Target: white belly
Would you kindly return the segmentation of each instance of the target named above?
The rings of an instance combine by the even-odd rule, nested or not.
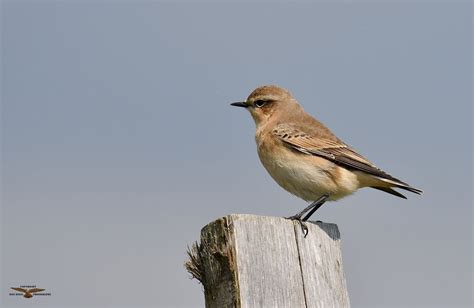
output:
[[[259,150],[259,156],[262,163],[268,172],[279,185],[289,192],[307,201],[313,201],[325,194],[329,194],[329,200],[337,200],[354,192],[358,187],[357,176],[351,172],[334,164],[327,160],[319,157],[296,153],[289,151],[282,151],[277,155],[265,155],[265,153]]]

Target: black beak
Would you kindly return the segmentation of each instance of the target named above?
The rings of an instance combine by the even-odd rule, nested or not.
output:
[[[249,106],[244,103],[246,102],[235,102],[230,104],[230,105],[234,106],[247,108]]]

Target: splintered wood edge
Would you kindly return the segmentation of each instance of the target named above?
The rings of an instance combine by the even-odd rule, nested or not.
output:
[[[189,259],[184,263],[184,265],[187,271],[191,274],[191,278],[193,278],[197,280],[202,284],[204,285],[203,276],[203,270],[201,257],[200,253],[201,245],[196,241],[190,246],[192,247],[187,246],[187,254]]]
[[[238,282],[235,244],[233,236],[234,233],[231,214],[206,225],[201,231],[201,242],[199,252],[201,262],[204,291],[206,300],[206,307],[240,307],[239,284]]]

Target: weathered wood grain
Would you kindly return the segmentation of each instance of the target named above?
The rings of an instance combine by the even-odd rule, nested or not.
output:
[[[299,224],[283,218],[248,215],[228,215],[205,226],[201,232],[201,243],[195,250],[197,260],[205,293],[206,307],[349,307],[349,301],[343,269],[340,245],[340,237],[337,225],[322,223],[307,223],[309,234],[305,239]]]
[[[305,307],[304,293],[297,248],[292,221],[275,217],[267,217],[247,215],[231,215],[230,218],[234,226],[234,243],[236,251],[238,276],[240,291],[240,296],[242,307]]]
[[[315,223],[307,223],[308,231],[308,236],[304,238],[300,227],[295,225],[296,237],[301,264],[301,271],[305,288],[306,302],[306,307],[310,308],[335,307],[335,308],[350,307],[345,277],[342,265],[342,257],[340,243],[340,234],[336,224],[324,223],[319,222]]]

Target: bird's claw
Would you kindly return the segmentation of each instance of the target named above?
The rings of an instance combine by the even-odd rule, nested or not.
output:
[[[301,216],[295,215],[288,217],[285,218],[296,221],[300,224],[301,230],[304,236],[305,239],[309,232],[309,230],[305,223],[302,219]]]
[[[309,232],[308,228],[304,222],[300,221],[299,221],[303,235],[304,235],[304,238],[306,238],[306,236],[307,236]]]

